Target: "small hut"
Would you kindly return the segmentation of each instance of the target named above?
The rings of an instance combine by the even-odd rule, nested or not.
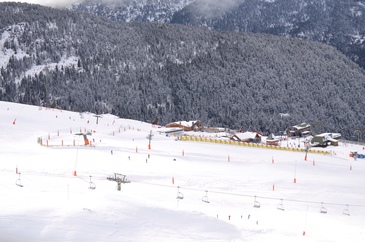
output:
[[[271,145],[278,146],[279,144],[279,140],[274,134],[270,134],[266,140],[266,145]]]

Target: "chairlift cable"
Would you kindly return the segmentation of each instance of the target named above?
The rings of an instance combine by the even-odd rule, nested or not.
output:
[[[277,200],[279,201],[284,200],[288,202],[306,203],[309,204],[321,204],[324,202],[307,200],[291,199],[286,199],[274,197],[262,196],[244,194],[234,193],[219,191],[213,191],[209,190],[209,193],[220,194],[234,196],[262,199],[271,200]],[[358,204],[338,203],[333,203],[327,202],[323,204],[338,206],[345,206],[360,207],[364,207],[365,209],[365,204],[363,205]],[[145,182],[134,181],[134,183],[140,183],[157,186],[175,188],[176,190],[176,186],[172,185],[168,185],[160,184]],[[188,190],[193,191],[199,191],[208,192],[208,190],[200,189],[196,188],[192,188],[179,186],[180,189]]]

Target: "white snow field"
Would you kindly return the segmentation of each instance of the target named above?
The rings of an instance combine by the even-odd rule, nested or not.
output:
[[[92,113],[80,113],[5,102],[0,103],[0,241],[12,242],[51,241],[241,241],[332,241],[365,241],[365,159],[349,157],[350,151],[365,154],[364,146],[340,142],[338,147],[316,148],[320,150],[331,151],[331,155],[309,153],[306,161],[304,153],[207,142],[183,141],[159,132],[159,128],[143,122],[120,118],[106,114],[98,118]],[[115,173],[124,174],[130,183],[122,183],[119,192],[117,182],[108,180]],[[86,133],[91,144],[85,146],[81,133]],[[216,136],[212,134],[199,132],[193,135]],[[151,132],[153,136],[150,146],[147,137]],[[183,199],[176,199],[180,193]]]

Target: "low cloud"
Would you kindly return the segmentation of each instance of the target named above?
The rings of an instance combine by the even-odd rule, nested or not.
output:
[[[233,8],[244,2],[246,0],[197,0],[198,6],[198,11],[207,16],[216,17],[217,14],[224,13],[224,12]]]

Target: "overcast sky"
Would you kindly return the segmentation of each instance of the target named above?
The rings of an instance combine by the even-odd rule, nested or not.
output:
[[[38,4],[48,6],[57,7],[61,7],[68,6],[74,3],[82,2],[84,0],[0,0],[0,2],[10,2],[8,1],[17,2],[25,2],[34,4]],[[228,8],[232,6],[238,2],[242,2],[245,0],[222,0],[224,1],[218,0],[202,0],[211,3],[213,3],[219,6],[224,9],[224,8]],[[108,2],[122,2],[125,0],[101,0],[99,1]]]
[[[25,2],[35,4],[37,4],[49,6],[63,6],[68,5],[74,3],[81,2],[82,0],[46,0],[0,0],[0,2]]]

